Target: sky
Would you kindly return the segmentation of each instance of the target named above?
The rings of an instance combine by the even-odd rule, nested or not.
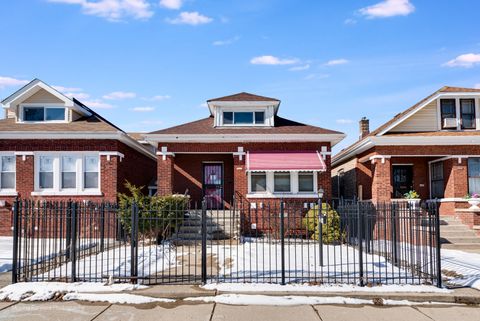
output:
[[[348,137],[334,148],[334,153],[358,140],[358,120],[365,115],[374,129],[392,117],[443,86],[480,87],[480,1],[468,0],[321,0],[21,0],[0,2],[0,35],[3,45],[0,55],[0,98],[5,98],[30,80],[37,78],[78,99],[126,131],[152,131],[203,118],[209,115],[205,100],[244,91],[281,99],[279,116],[314,125],[344,132]]]

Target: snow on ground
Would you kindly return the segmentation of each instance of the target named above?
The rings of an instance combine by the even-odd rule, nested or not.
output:
[[[12,262],[13,254],[12,256],[13,242],[13,238],[11,237],[0,237],[0,273],[5,272],[6,272],[12,269]]]
[[[224,294],[210,297],[195,297],[183,299],[186,301],[197,301],[209,303],[212,302],[231,305],[271,305],[278,306],[307,305],[343,304],[359,305],[372,304],[379,304],[369,299],[362,299],[343,297],[338,296],[334,297],[295,296],[278,296],[256,295],[232,294]],[[417,305],[440,304],[444,304],[446,303],[430,302],[416,302],[405,300],[382,300],[382,304],[387,305]]]
[[[289,244],[285,246],[286,250],[286,282],[304,283],[315,280],[319,282],[335,282],[357,284],[360,273],[359,268],[359,257],[357,249],[346,245],[324,245],[323,249],[324,263],[322,267],[319,261],[319,247],[317,242],[304,242],[297,244]],[[219,274],[219,281],[231,280],[237,278],[257,283],[264,283],[273,281],[278,282],[281,276],[281,246],[260,241],[251,240],[242,244],[230,246],[214,245],[210,250],[218,259],[220,269]],[[365,253],[363,257],[365,282],[388,284],[397,283],[422,283],[419,279],[412,276],[410,272],[392,265],[386,258],[378,255]]]
[[[20,283],[12,284],[0,289],[0,301],[4,300],[19,301],[45,301],[51,299],[60,293],[109,293],[110,296],[113,293],[145,288],[147,286],[127,284],[119,284],[105,285],[101,283],[88,283],[80,282],[74,283],[52,282],[24,282]]]
[[[81,276],[87,280],[103,280],[106,276],[121,277],[128,277],[131,273],[131,250],[130,246],[121,246],[98,254],[85,257],[77,261],[77,275]],[[177,259],[182,253],[175,251],[174,247],[167,244],[157,245],[142,246],[138,253],[138,276],[141,277],[155,274],[162,271],[179,266]],[[44,279],[63,277],[69,277],[71,274],[71,263],[69,262],[55,269],[49,271],[40,276],[39,279]]]
[[[84,293],[67,293],[63,298],[63,300],[68,301],[77,300],[95,302],[107,302],[113,304],[142,304],[156,302],[175,302],[175,300],[162,298],[156,298],[138,295],[129,294],[125,293],[120,294],[116,293],[112,294],[85,293]]]
[[[452,286],[469,287],[480,290],[480,254],[471,253],[455,250],[450,250],[442,249],[442,270],[448,279],[447,283]],[[455,273],[448,273],[453,272]]]
[[[369,287],[362,287],[354,285],[345,284],[341,285],[323,285],[319,286],[304,284],[289,284],[285,285],[262,283],[213,283],[202,286],[202,288],[209,290],[216,290],[226,292],[310,292],[314,293],[327,292],[347,292],[392,293],[401,292],[424,293],[450,293],[454,291],[443,288],[438,288],[434,286],[422,285],[388,285]]]

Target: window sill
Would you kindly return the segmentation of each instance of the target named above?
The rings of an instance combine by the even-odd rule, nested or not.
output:
[[[18,192],[14,191],[1,191],[0,189],[0,197],[3,196],[18,196]]]
[[[318,199],[318,195],[314,193],[295,193],[297,194],[289,193],[279,193],[269,194],[262,193],[264,194],[258,193],[250,193],[246,195],[246,198],[252,198],[250,199],[258,198],[256,199],[266,198],[270,198],[274,199],[275,198],[279,199],[282,198],[299,198],[303,199],[308,198]]]
[[[73,191],[34,191],[36,192],[31,192],[31,196],[103,196],[103,193],[99,191],[83,191],[79,192]]]

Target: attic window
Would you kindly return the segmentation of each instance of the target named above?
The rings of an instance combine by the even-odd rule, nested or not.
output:
[[[66,117],[65,107],[40,107],[24,106],[23,109],[23,121],[41,122],[48,121],[65,121]]]
[[[263,111],[246,112],[242,111],[243,112],[223,112],[223,125],[265,125],[265,112]]]

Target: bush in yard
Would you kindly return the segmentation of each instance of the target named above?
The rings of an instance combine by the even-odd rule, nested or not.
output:
[[[189,197],[185,195],[153,196],[144,195],[142,191],[143,187],[138,187],[127,181],[124,186],[128,189],[128,193],[119,193],[119,214],[122,225],[129,234],[132,226],[131,221],[132,209],[132,205],[135,204],[138,210],[139,223],[138,226],[139,233],[143,234],[146,237],[156,237],[157,244],[170,235],[182,224],[184,216],[189,204]]]
[[[327,203],[322,203],[322,214],[326,216],[326,224],[323,224],[322,230],[323,240],[324,244],[330,244],[334,243],[341,242],[343,238],[343,234],[341,230],[340,217],[338,213]],[[316,205],[311,209],[310,209],[302,220],[303,226],[309,233],[311,239],[315,240],[319,240],[319,231],[318,227],[319,221],[318,205]]]

